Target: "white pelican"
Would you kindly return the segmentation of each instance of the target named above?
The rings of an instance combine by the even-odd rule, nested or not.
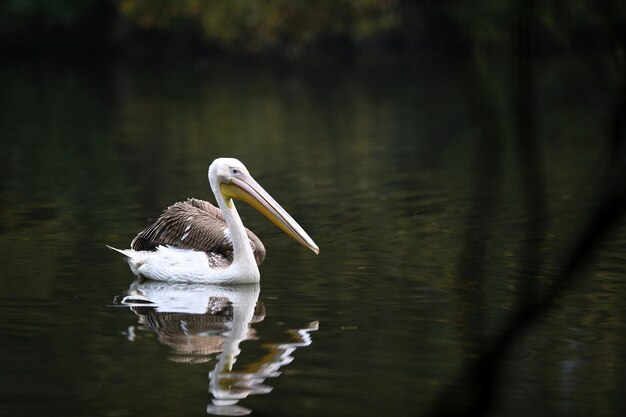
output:
[[[141,277],[160,281],[223,284],[259,283],[260,275],[258,267],[265,257],[265,248],[259,239],[244,227],[232,199],[244,201],[254,207],[292,238],[318,254],[320,249],[309,236],[285,210],[253,179],[244,165],[235,158],[218,158],[210,165],[208,173],[209,182],[216,199],[219,209],[205,201],[192,199],[176,203],[166,209],[156,222],[138,234],[131,243],[131,249],[122,250],[107,246],[125,256],[133,273]]]

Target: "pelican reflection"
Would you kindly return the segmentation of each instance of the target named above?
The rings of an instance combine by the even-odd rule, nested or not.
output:
[[[290,363],[293,359],[292,353],[299,347],[311,345],[310,332],[317,330],[318,322],[311,322],[303,328],[290,330],[290,341],[286,343],[276,343],[262,344],[267,351],[265,355],[240,370],[235,370],[234,366],[241,351],[240,345],[243,340],[256,340],[256,333],[251,325],[265,319],[265,307],[259,300],[260,286],[256,284],[225,286],[205,284],[179,284],[153,281],[133,282],[120,303],[129,307],[138,316],[139,330],[157,333],[160,342],[172,348],[174,354],[168,359],[181,363],[204,363],[217,360],[209,374],[209,391],[213,397],[207,408],[208,414],[223,415],[247,415],[252,411],[237,404],[249,395],[269,393],[273,388],[263,384],[266,378],[279,376],[281,367]]]

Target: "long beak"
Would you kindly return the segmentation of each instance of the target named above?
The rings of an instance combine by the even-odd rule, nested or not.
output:
[[[255,208],[292,238],[304,246],[319,254],[319,248],[311,238],[287,212],[249,175],[242,174],[240,178],[232,178],[230,183],[221,183],[220,188],[222,193],[225,197],[237,199],[245,202]]]

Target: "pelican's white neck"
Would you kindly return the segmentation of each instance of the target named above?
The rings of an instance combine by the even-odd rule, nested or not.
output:
[[[233,262],[227,269],[232,271],[233,279],[240,283],[247,283],[258,282],[260,273],[244,226],[235,206],[232,200],[227,204],[225,198],[220,189],[220,184],[217,160],[210,165],[208,175],[211,188],[214,194],[218,205],[221,210],[227,224],[233,244]]]

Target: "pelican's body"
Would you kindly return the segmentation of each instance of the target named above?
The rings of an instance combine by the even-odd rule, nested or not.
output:
[[[245,228],[232,200],[239,199],[252,205],[298,242],[318,253],[318,247],[306,233],[266,191],[252,178],[243,164],[234,158],[218,158],[209,167],[209,181],[219,208],[205,201],[193,199],[177,203],[166,209],[156,222],[138,234],[131,244],[131,249],[122,250],[111,248],[125,256],[133,273],[139,276],[160,281],[227,284],[259,282],[260,276],[258,266],[265,258],[265,248],[259,239],[250,231]]]

